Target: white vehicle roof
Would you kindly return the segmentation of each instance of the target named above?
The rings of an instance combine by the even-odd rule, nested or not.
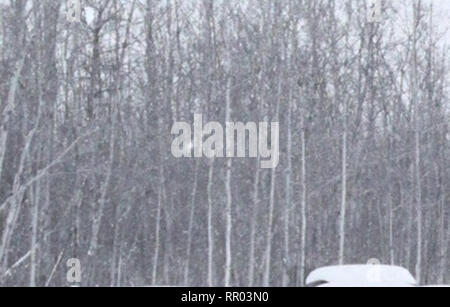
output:
[[[417,283],[413,276],[409,272],[409,271],[401,267],[384,265],[344,265],[342,266],[333,266],[320,268],[310,273],[306,280],[306,285],[311,285],[316,284],[323,287],[402,287],[415,286]]]

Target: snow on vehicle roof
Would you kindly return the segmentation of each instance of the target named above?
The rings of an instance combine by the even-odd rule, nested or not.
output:
[[[322,283],[322,286],[365,286],[390,286],[394,287],[401,286],[415,286],[417,283],[413,276],[404,268],[396,266],[380,265],[344,265],[342,266],[332,266],[320,268],[310,273],[306,280],[307,285],[318,283]]]
[[[372,287],[376,288],[381,287],[393,288],[402,287],[414,287],[416,286],[412,284],[398,283],[389,282],[383,283],[372,283],[368,282],[348,283],[344,282],[338,283],[339,282],[335,282],[331,283],[327,283],[317,286],[320,288],[349,288],[353,287],[360,288]]]

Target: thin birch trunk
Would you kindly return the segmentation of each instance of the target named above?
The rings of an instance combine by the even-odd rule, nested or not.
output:
[[[291,129],[292,101],[292,89],[289,95],[288,105],[287,126],[288,124],[287,139],[287,159],[288,163],[286,173],[286,184],[285,189],[286,199],[284,213],[284,259],[285,265],[284,265],[282,285],[284,287],[288,286],[289,280],[290,259],[289,255],[290,251],[289,244],[289,224],[290,220],[289,218],[292,205],[291,202],[291,190],[292,162],[291,158],[292,154],[292,133]]]
[[[163,194],[163,173],[162,164],[160,167],[160,184],[158,194],[158,199],[156,219],[155,228],[155,243],[153,260],[152,279],[152,285],[156,285],[157,280],[158,264],[159,259],[160,239],[160,228],[162,204]]]
[[[186,251],[186,258],[184,274],[184,285],[189,287],[189,270],[191,255],[192,240],[193,234],[193,230],[195,215],[195,208],[197,189],[198,170],[199,166],[199,161],[198,159],[195,166],[194,175],[194,180],[192,192],[191,197],[191,203],[189,219],[188,230],[187,246]]]
[[[7,103],[3,111],[1,120],[0,131],[0,180],[2,177],[4,160],[6,152],[6,148],[9,132],[10,131],[8,128],[10,117],[15,105],[15,99],[18,85],[19,81],[25,62],[26,55],[24,51],[21,58],[16,65],[16,69],[14,74],[10,81],[10,86],[8,94],[8,98]]]
[[[417,243],[416,241],[417,249],[416,274],[416,279],[419,285],[421,281],[422,253],[422,207],[421,200],[422,196],[420,166],[421,162],[420,147],[420,134],[419,111],[419,106],[417,94],[418,88],[418,74],[417,67],[418,69],[417,56],[417,29],[420,23],[421,5],[421,0],[414,3],[414,20],[413,33],[412,70],[412,95],[414,110],[414,122],[415,144],[415,169],[416,193],[415,193],[417,221]]]
[[[270,287],[271,275],[271,264],[272,244],[273,228],[274,218],[275,196],[276,170],[276,168],[272,167],[271,172],[270,190],[269,203],[269,213],[267,230],[266,235],[265,265],[264,272],[263,287]],[[278,85],[277,97],[278,97],[275,117],[278,122],[279,115],[280,99],[282,87],[281,76],[279,76]],[[273,135],[270,137],[274,137]]]
[[[341,207],[340,211],[339,234],[340,238],[339,243],[339,264],[342,265],[344,264],[345,238],[346,209],[347,205],[346,203],[347,185],[347,117],[345,110],[344,117],[343,122],[344,128],[343,126],[342,143],[342,176]],[[344,106],[345,109],[346,110],[346,106]]]
[[[395,265],[395,256],[394,235],[394,214],[393,205],[392,192],[390,192],[389,200],[388,200],[389,220],[389,255],[390,263],[391,265]]]
[[[225,287],[231,287],[232,256],[232,249],[231,245],[232,235],[232,198],[231,185],[232,159],[228,158],[226,166],[225,193],[226,191],[226,206],[225,210],[226,218],[225,250],[226,257],[225,270]],[[230,122],[231,118],[231,92],[232,80],[231,75],[228,78],[226,92],[226,122]]]
[[[442,285],[445,281],[446,262],[447,254],[447,243],[445,231],[445,220],[446,215],[445,202],[445,192],[442,186],[441,180],[437,180],[439,181],[439,188],[441,199],[440,197],[439,206],[439,241],[440,239],[439,246],[440,246],[439,251],[439,266],[438,283]],[[435,167],[437,168],[437,164]]]
[[[212,188],[213,180],[214,164],[214,160],[212,160],[209,167],[208,180],[207,188],[208,208],[208,266],[208,286],[211,287],[215,286],[213,271],[214,273],[214,246],[213,215],[213,211]]]
[[[300,286],[304,286],[306,275],[305,277],[306,266],[306,238],[307,222],[306,211],[307,201],[306,170],[306,142],[305,129],[306,131],[305,122],[305,118],[302,114],[301,124],[302,128],[301,133],[301,167],[301,183],[302,187],[301,208],[301,233],[300,256]]]
[[[250,234],[250,246],[248,268],[249,266],[248,281],[248,286],[250,287],[254,286],[255,280],[255,273],[256,259],[255,255],[256,251],[256,234],[258,223],[258,208],[260,200],[259,199],[259,186],[261,170],[260,166],[261,158],[258,152],[255,167],[255,172],[253,184],[252,207],[251,215]],[[260,118],[261,116],[262,105],[264,107],[264,82],[261,75],[258,75],[258,81],[260,94],[258,106],[258,114]],[[265,67],[265,61],[263,58],[262,62],[262,66]]]
[[[30,259],[31,263],[30,268],[30,281],[29,283],[30,287],[36,287],[36,283],[37,261],[38,261],[37,254],[37,241],[39,221],[39,212],[40,190],[40,180],[37,180],[35,187],[35,191],[34,196],[29,198],[33,199],[32,215],[32,219],[31,246],[31,252]]]
[[[249,265],[248,286],[251,287],[254,285],[255,264],[256,260],[255,258],[256,238],[257,220],[259,200],[259,189],[260,167],[260,157],[258,156],[256,163],[256,168],[253,186],[253,199],[250,232],[250,245],[249,260],[248,267]]]

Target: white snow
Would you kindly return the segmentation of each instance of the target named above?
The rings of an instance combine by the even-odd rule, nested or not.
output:
[[[389,288],[406,287],[415,287],[414,285],[401,283],[345,283],[343,282],[339,283],[335,282],[337,283],[327,283],[319,286],[317,287],[324,288],[354,288],[352,287],[361,288],[373,288],[378,288],[385,287]]]
[[[377,265],[346,265],[342,266],[331,266],[318,269],[309,274],[306,280],[307,285],[323,281],[325,283],[320,287],[404,287],[415,286],[417,283],[413,276],[406,269],[397,266]]]

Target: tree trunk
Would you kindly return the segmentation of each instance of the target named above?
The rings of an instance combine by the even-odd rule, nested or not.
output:
[[[197,182],[199,163],[198,159],[195,165],[194,176],[194,180],[192,192],[191,197],[191,203],[189,219],[188,230],[187,244],[186,253],[186,258],[184,274],[184,284],[186,287],[189,286],[189,268],[191,256],[192,239],[193,235],[193,230],[195,215],[195,208],[197,188]]]
[[[276,167],[272,166],[271,173],[269,203],[268,224],[267,228],[266,239],[265,262],[263,286],[269,288],[271,279],[271,264],[272,244],[273,228],[274,218],[275,196],[276,171]],[[278,84],[277,99],[277,104],[275,118],[277,122],[279,118],[279,108],[280,106],[282,85],[281,76],[279,76]],[[271,135],[272,139],[275,136]]]
[[[225,193],[226,191],[226,206],[225,210],[226,220],[225,250],[226,257],[225,270],[225,287],[230,287],[231,285],[232,256],[231,244],[232,236],[232,201],[231,182],[232,162],[231,158],[228,158],[226,166]],[[231,118],[231,92],[232,80],[231,75],[228,78],[226,92],[226,122],[230,122]]]
[[[422,253],[422,199],[421,174],[420,169],[421,161],[420,146],[421,148],[420,139],[419,104],[417,94],[419,84],[418,81],[417,47],[417,29],[420,23],[421,5],[421,0],[414,2],[414,22],[413,31],[412,72],[412,101],[414,108],[414,124],[415,146],[415,179],[416,184],[415,193],[416,210],[417,218],[417,243],[416,278],[419,285],[421,283]]]
[[[212,288],[215,284],[214,277],[214,233],[213,228],[214,230],[213,219],[213,210],[212,189],[213,181],[214,163],[214,159],[210,163],[208,177],[207,191],[208,205],[208,264],[208,286]]]

